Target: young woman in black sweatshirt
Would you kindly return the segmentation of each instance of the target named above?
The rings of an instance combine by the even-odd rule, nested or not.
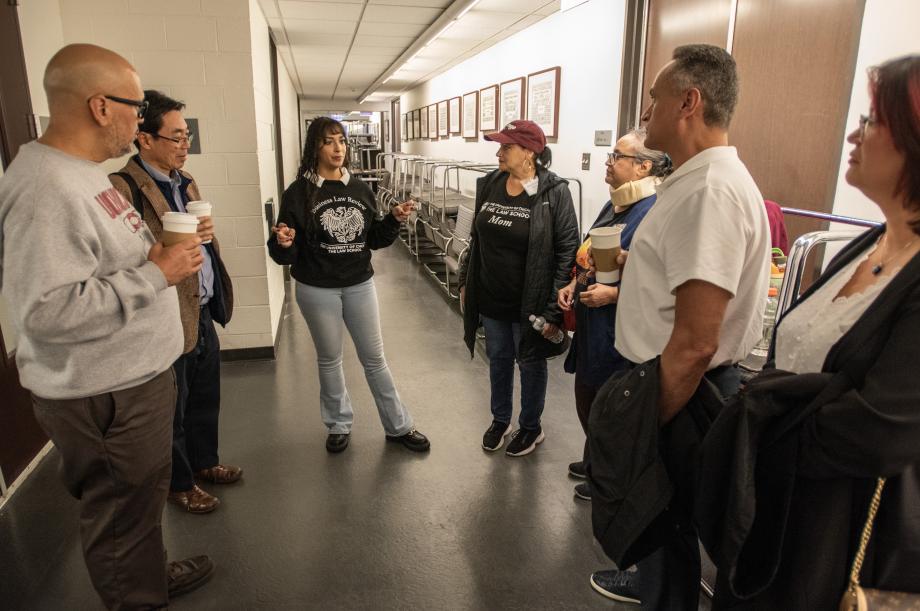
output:
[[[353,419],[353,412],[342,369],[343,329],[347,328],[353,340],[388,440],[401,443],[413,451],[427,451],[431,445],[426,437],[414,429],[412,417],[398,395],[384,356],[370,250],[389,246],[397,237],[400,225],[411,213],[415,203],[410,201],[396,206],[382,219],[378,218],[374,196],[369,186],[347,173],[347,137],[342,123],[323,116],[313,121],[308,130],[298,177],[284,192],[277,224],[268,242],[270,257],[279,264],[292,265],[291,273],[296,282],[296,299],[310,330],[316,350],[319,373],[321,414],[328,431],[326,450],[339,453],[347,447]]]

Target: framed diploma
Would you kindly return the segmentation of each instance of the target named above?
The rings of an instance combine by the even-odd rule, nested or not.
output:
[[[512,121],[524,118],[524,76],[501,83],[499,93],[499,111],[500,125],[499,129]]]
[[[495,85],[479,90],[479,129],[484,132],[494,131],[498,129],[497,116],[498,86]]]
[[[461,131],[460,121],[461,109],[461,97],[455,97],[448,100],[448,130],[450,135],[459,135]]]
[[[408,125],[409,123],[407,119],[408,115],[406,112],[401,115],[401,125],[400,123],[401,131],[401,141],[405,141],[409,138],[408,133]]]
[[[428,123],[427,137],[430,139],[437,139],[438,135],[438,126],[437,105],[433,104],[427,107]]]
[[[527,84],[527,118],[540,126],[547,138],[554,138],[558,136],[559,99],[560,95],[560,79],[561,71],[560,67],[554,67],[546,70],[528,75]]]
[[[417,139],[421,138],[421,114],[420,109],[417,109],[412,112],[413,116],[413,120],[412,121],[413,125],[412,134],[413,139]]]
[[[448,103],[446,100],[437,103],[438,129],[437,137],[446,138],[449,136],[448,115]]]
[[[479,91],[474,91],[464,95],[462,99],[462,116],[460,130],[462,137],[476,139],[478,134],[477,123],[479,116]]]
[[[420,109],[420,125],[421,131],[418,137],[426,140],[429,136],[429,111],[428,106],[424,108]]]

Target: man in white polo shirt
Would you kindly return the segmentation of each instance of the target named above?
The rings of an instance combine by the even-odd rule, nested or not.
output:
[[[678,414],[695,392],[704,375],[727,396],[737,392],[740,378],[734,364],[746,357],[761,335],[762,316],[769,279],[770,237],[762,196],[734,147],[728,146],[728,127],[738,98],[738,82],[734,58],[720,47],[699,44],[677,47],[672,60],[660,70],[650,91],[651,103],[642,118],[647,124],[646,146],[669,153],[676,171],[657,187],[658,199],[635,234],[624,272],[616,325],[616,349],[629,360],[638,364],[660,355],[660,420],[663,426]],[[701,562],[696,535],[690,526],[662,548],[638,564],[639,572],[601,571],[591,576],[595,589],[614,599],[643,604],[643,609],[697,610]]]

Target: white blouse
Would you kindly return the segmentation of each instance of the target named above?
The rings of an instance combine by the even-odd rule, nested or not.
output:
[[[892,269],[890,274],[878,277],[875,283],[865,288],[862,292],[846,297],[835,297],[853,276],[858,266],[868,258],[871,248],[861,257],[857,257],[787,315],[776,330],[775,360],[777,368],[797,373],[808,373],[821,372],[829,350],[857,321],[900,269]]]

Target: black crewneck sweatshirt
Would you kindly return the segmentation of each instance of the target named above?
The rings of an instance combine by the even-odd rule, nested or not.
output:
[[[375,199],[370,187],[350,175],[346,181],[322,179],[320,187],[306,177],[299,177],[283,192],[278,221],[296,229],[294,243],[288,248],[281,248],[274,233],[268,240],[269,254],[276,263],[292,265],[291,275],[301,283],[326,288],[339,288],[362,283],[373,276],[370,250],[389,246],[397,238],[400,224],[391,213],[381,220],[377,218]]]

